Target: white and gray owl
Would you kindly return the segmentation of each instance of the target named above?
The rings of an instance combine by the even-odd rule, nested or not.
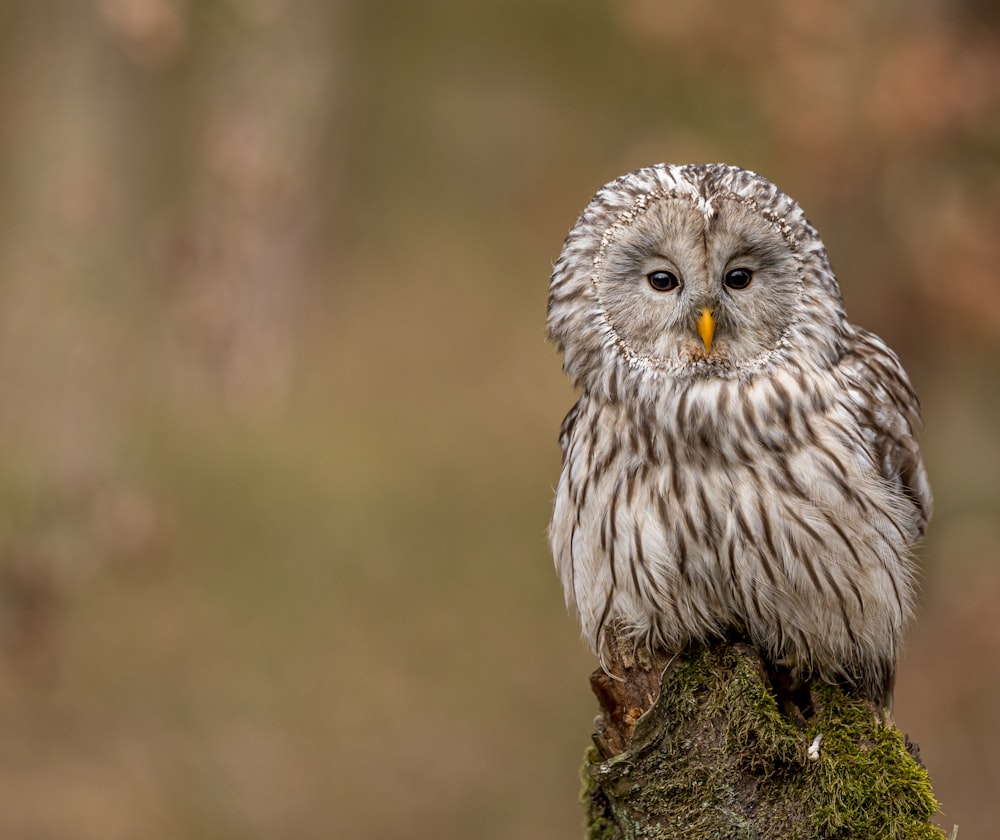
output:
[[[582,393],[562,427],[563,466],[550,527],[551,546],[568,602],[578,613],[585,635],[599,654],[612,624],[641,643],[671,651],[733,633],[747,637],[767,657],[799,674],[846,685],[878,702],[888,702],[900,640],[915,602],[913,549],[931,516],[931,495],[918,447],[919,403],[896,356],[878,337],[850,324],[820,237],[793,200],[753,172],[724,165],[656,165],[627,174],[598,190],[568,235],[552,275],[548,311],[548,333],[563,355],[565,370]]]

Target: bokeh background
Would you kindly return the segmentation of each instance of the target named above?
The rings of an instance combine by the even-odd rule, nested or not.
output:
[[[921,613],[898,673],[897,722],[921,745],[945,814],[968,838],[991,836],[1000,820],[1000,275],[1000,11],[987,0],[672,0],[422,0],[1,0],[0,28],[0,836],[7,838],[579,838],[578,769],[596,708],[586,680],[593,663],[564,607],[543,536],[560,461],[555,434],[574,397],[543,334],[548,274],[567,230],[592,193],[607,180],[646,163],[726,160],[760,171],[797,198],[823,234],[854,321],[881,333],[902,356],[926,407],[925,451],[938,502],[925,552]]]

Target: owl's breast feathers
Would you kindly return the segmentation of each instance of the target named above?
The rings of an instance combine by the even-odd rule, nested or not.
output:
[[[599,652],[607,622],[616,620],[649,643],[674,649],[736,628],[773,656],[830,679],[849,679],[877,694],[894,667],[897,643],[913,603],[912,545],[922,533],[930,512],[930,496],[915,440],[916,417],[909,384],[897,360],[876,337],[858,331],[840,364],[826,369],[785,364],[745,380],[665,377],[654,399],[595,400],[585,393],[565,420],[561,436],[564,462],[549,536],[569,603],[577,607],[585,634]]]

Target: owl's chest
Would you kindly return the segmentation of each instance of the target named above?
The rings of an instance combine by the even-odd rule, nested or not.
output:
[[[619,445],[622,462],[639,461],[671,468],[731,469],[771,457],[791,457],[817,439],[819,431],[825,426],[831,403],[818,389],[805,390],[800,383],[786,376],[777,375],[748,382],[726,379],[702,380],[663,390],[655,400],[620,405],[603,416],[611,422],[592,424],[591,429],[603,426],[613,433],[609,436],[593,435],[591,440],[596,447]]]
[[[871,438],[852,416],[850,408],[827,393],[824,382],[804,384],[785,374],[745,383],[728,380],[711,380],[668,391],[645,403],[582,406],[568,442],[567,465],[575,485],[587,480],[594,495],[616,505],[648,495],[647,504],[660,504],[660,499],[685,507],[695,505],[712,520],[729,517],[734,506],[758,501],[755,497],[775,492],[812,504],[838,504],[851,483],[875,481],[875,460]]]

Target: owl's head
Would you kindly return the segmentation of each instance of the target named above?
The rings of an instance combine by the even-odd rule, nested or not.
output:
[[[605,391],[611,397],[661,377],[750,377],[782,358],[831,363],[839,357],[846,323],[841,297],[819,236],[794,201],[760,176],[739,168],[716,164],[680,166],[659,165],[638,170],[609,183],[594,196],[568,235],[551,278],[548,321],[549,335],[563,353],[566,372],[584,389]]]

